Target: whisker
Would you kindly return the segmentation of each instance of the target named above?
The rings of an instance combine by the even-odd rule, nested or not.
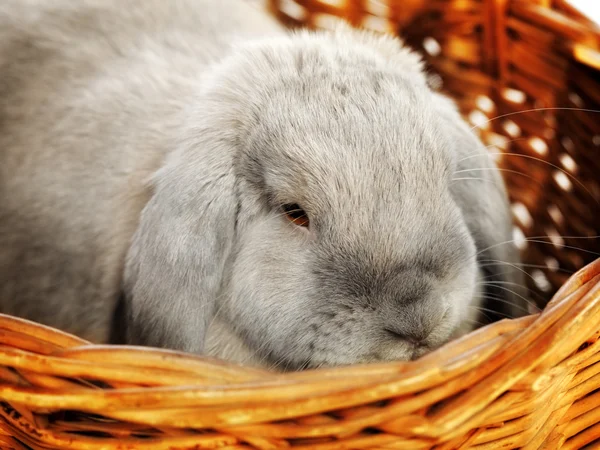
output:
[[[510,240],[494,244],[477,252],[476,255],[477,256],[484,252],[501,245],[505,245],[510,243],[514,243],[515,239]],[[538,239],[550,239],[546,236],[532,236],[534,237],[525,238],[525,240],[529,242],[550,244],[555,245],[553,242],[542,241],[538,241]],[[565,236],[559,235],[558,237],[565,239],[596,239],[600,238],[600,236]],[[565,248],[571,248],[576,250],[580,250],[600,256],[600,254],[575,247],[569,246],[562,244],[556,244],[557,246],[561,246]]]
[[[478,262],[495,262],[510,266],[528,276],[534,281],[534,279],[532,275],[531,275],[526,271],[517,265],[515,264],[504,261],[491,259],[485,259],[487,260],[482,260]]]
[[[521,172],[517,170],[508,169],[504,169],[500,167],[480,167],[473,169],[465,169],[459,170],[453,173],[455,174],[463,172],[471,172],[477,170],[490,170],[494,171],[512,173],[523,176],[523,177],[528,178],[536,183],[542,187],[545,186],[540,182],[531,176],[526,174],[525,172]]]
[[[497,116],[490,119],[480,124],[471,127],[471,131],[493,121],[498,119],[529,112],[543,111],[558,110],[566,110],[587,112],[600,113],[600,110],[589,109],[568,107],[545,107],[541,108],[536,108],[519,111],[509,113]]]
[[[470,155],[457,160],[457,163],[461,162],[467,159],[478,157],[482,156],[480,152],[476,152]],[[520,138],[511,139],[506,141],[506,144],[514,142],[523,140],[527,140],[529,138],[523,137],[518,137]],[[495,147],[500,148],[499,145],[495,144],[485,145],[485,149],[489,149]],[[499,152],[488,152],[486,153],[490,155],[499,154],[505,155],[503,154],[509,154],[511,153],[506,153],[501,151]]]
[[[470,308],[472,308],[479,312],[488,312],[495,315],[499,315],[502,317],[507,318],[511,318],[511,316],[500,312],[499,311],[495,311],[491,309],[477,306],[470,306]],[[490,319],[490,318],[486,316],[489,321]]]
[[[486,281],[487,280],[496,276],[497,275],[490,275],[488,276],[480,278],[485,281],[480,282],[477,283],[480,285],[484,285],[489,282],[492,286],[495,283],[503,283],[522,287],[527,288],[527,287],[522,285],[518,283],[510,282],[503,281],[503,282]],[[542,299],[543,297],[537,292],[528,290],[530,295],[531,300],[534,301],[534,298],[537,298]],[[526,273],[527,277],[528,275],[532,280],[535,284],[535,280],[530,274]],[[506,272],[501,272],[501,274],[506,274]],[[541,266],[539,267],[546,268],[546,266],[545,266]]]
[[[581,187],[593,198],[596,203],[600,204],[600,203],[588,188],[579,180],[573,175],[559,166],[556,165],[537,157],[511,152],[513,153],[499,152],[489,152],[490,155],[502,155],[519,157],[536,161],[543,163],[563,173]],[[466,157],[459,160],[459,162],[475,157],[479,156],[481,155],[471,155]],[[459,173],[465,171],[469,171],[470,169],[463,169],[454,173]],[[514,142],[520,139],[515,139],[508,142]],[[491,147],[494,145],[486,147],[487,148]],[[493,170],[495,168],[489,168]],[[473,170],[478,170],[476,169],[471,169]]]
[[[463,177],[459,178],[453,178],[451,181],[471,180],[476,180],[483,181],[492,182],[494,181],[489,179],[478,177]]]
[[[481,296],[483,300],[492,300],[497,301],[500,303],[506,304],[512,306],[514,306],[523,311],[528,311],[528,309],[524,307],[519,305],[515,305],[512,303],[501,297],[497,296],[490,295]],[[535,303],[528,300],[527,303],[531,306],[535,306]]]
[[[488,322],[489,323],[493,321],[491,317],[486,314],[485,311],[481,311],[478,307],[472,305],[468,307],[472,309],[473,309],[482,314]],[[496,314],[497,313],[493,311],[489,311],[492,312],[494,314]],[[483,325],[485,324],[480,324]]]
[[[465,322],[469,324],[473,324],[477,326],[477,327],[481,327],[487,324],[485,324],[477,320],[471,319],[463,319],[463,322]]]
[[[544,186],[543,184],[531,176],[523,172],[509,169],[491,167],[489,168],[483,168],[465,169],[457,171],[453,174],[458,174],[462,172],[481,171],[489,170],[494,171],[504,172],[517,174],[529,179],[533,181],[537,184],[543,188]],[[451,180],[455,181],[456,179]]]
[[[484,298],[488,298],[492,300],[495,300],[501,303],[507,304],[514,307],[518,308],[524,311],[529,311],[525,308],[519,305],[511,303],[511,302],[501,297],[493,296],[487,294],[481,297]],[[524,297],[517,294],[513,291],[508,289],[509,288],[504,288],[501,286],[497,286],[495,287],[502,288],[506,291],[510,292],[515,295],[519,297],[525,301],[525,303],[531,306],[533,306],[536,304],[534,302]]]
[[[548,244],[563,248],[580,251],[589,254],[591,254],[595,256],[600,256],[600,253],[578,247],[563,244],[545,241],[539,240],[527,239],[527,242],[530,242],[544,244]]]
[[[494,167],[491,167],[487,168],[478,168],[462,169],[454,172],[454,174],[462,173],[463,172],[468,172],[476,170],[489,170],[494,171],[499,170],[498,168]],[[522,172],[517,172],[520,173]]]
[[[484,282],[480,282],[476,283],[476,285],[481,286],[489,286],[493,287],[497,285],[506,285],[515,286],[521,288],[526,288],[526,286],[522,285],[523,284],[513,282],[505,281],[482,281]],[[526,300],[529,302],[529,301],[533,301],[531,298],[530,300]]]
[[[480,297],[484,299],[489,298],[495,300],[500,300],[504,302],[513,305],[509,301],[505,299],[503,295],[501,293],[495,294],[490,294],[486,292]],[[526,298],[522,298],[528,303],[532,301]],[[502,286],[498,286],[496,287],[500,287]],[[511,291],[513,294],[515,293]]]
[[[499,260],[493,260],[488,259],[479,261],[482,262],[495,261],[488,264],[480,264],[479,267],[487,267],[502,264],[515,266],[507,262]],[[520,263],[519,266],[522,267],[537,269],[547,269],[550,268],[546,265],[532,264]],[[557,269],[551,269],[556,271],[561,272],[568,274],[576,273],[574,271],[560,268]],[[484,279],[490,278],[496,275],[489,275],[481,278]]]
[[[518,283],[507,281],[503,281],[499,280],[499,281],[478,282],[475,284],[480,285],[484,285],[503,284],[507,284],[520,286],[522,286]]]
[[[515,305],[509,301],[505,299],[503,295],[501,294],[493,295],[495,294],[493,294],[486,293],[481,296],[482,299],[488,299],[497,300],[503,303],[508,304],[519,307],[518,305]],[[529,304],[533,304],[536,303],[529,299],[525,298],[523,298],[524,301]]]

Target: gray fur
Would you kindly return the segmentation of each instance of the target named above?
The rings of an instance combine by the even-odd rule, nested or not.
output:
[[[70,331],[98,342],[107,342],[113,325],[126,342],[206,353],[246,363],[289,369],[416,357],[471,328],[483,293],[478,259],[519,264],[511,238],[510,214],[502,181],[494,167],[484,148],[463,123],[451,102],[429,88],[418,57],[394,39],[341,28],[332,33],[300,33],[289,36],[266,14],[236,0],[131,0],[125,9],[117,0],[4,0],[0,10],[0,309]],[[502,263],[486,268],[486,281],[516,283],[510,287],[520,293],[521,272]],[[281,204],[300,203],[311,218],[310,229],[299,228],[282,217]],[[494,294],[515,306],[498,312],[516,316],[524,306],[518,297],[503,289]],[[454,172],[467,169],[479,180],[452,182]]]

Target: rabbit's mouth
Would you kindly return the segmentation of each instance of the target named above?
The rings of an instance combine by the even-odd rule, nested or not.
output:
[[[414,347],[410,360],[416,360],[420,358],[426,354],[432,351],[436,348],[425,344],[419,344]]]

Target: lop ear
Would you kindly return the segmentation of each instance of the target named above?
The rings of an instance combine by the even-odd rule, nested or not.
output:
[[[475,241],[481,279],[484,289],[482,307],[487,310],[480,319],[484,322],[491,322],[509,317],[514,318],[528,314],[527,290],[524,281],[524,273],[520,266],[520,254],[513,241],[513,223],[505,185],[490,154],[460,117],[453,103],[444,95],[434,93],[435,100],[445,124],[445,130],[450,136],[456,150],[456,166],[452,184],[452,194],[461,209],[468,228]]]
[[[535,312],[531,310],[532,303],[527,298],[528,293],[524,281],[524,273],[520,266],[520,258],[517,250],[512,241],[507,238],[503,241],[490,243],[488,230],[483,229],[480,233],[482,245],[484,250],[480,254],[478,258],[484,290],[484,298],[481,306],[487,311],[481,318],[481,322],[492,322],[507,318],[516,318]]]
[[[467,225],[476,243],[478,265],[480,269],[480,282],[483,288],[483,297],[481,305],[485,312],[480,318],[480,322],[494,322],[501,319],[521,317],[528,314],[527,290],[524,283],[524,273],[520,266],[520,256],[512,238],[512,220],[504,185],[499,174],[489,169],[494,169],[488,158],[480,157],[464,161],[457,166],[461,173],[457,177],[463,179],[455,182],[454,190],[455,198],[459,199]],[[467,155],[462,158],[469,158],[473,155]]]
[[[215,302],[220,290],[224,269],[234,241],[237,202],[234,192],[235,178],[232,166],[233,150],[225,138],[226,134],[212,129],[195,126],[193,130],[194,137],[186,139],[153,178],[153,195],[143,211],[127,257],[124,281],[123,318],[125,322],[125,340],[127,344],[154,346],[199,353],[204,350],[205,335],[215,309]]]

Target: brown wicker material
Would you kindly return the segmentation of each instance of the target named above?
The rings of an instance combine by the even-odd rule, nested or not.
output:
[[[88,345],[79,339],[45,327],[0,315],[0,442],[4,449],[195,449],[222,446],[229,449],[272,449],[292,446],[305,449],[373,448],[388,449],[442,449],[555,448],[576,449],[600,436],[600,258],[568,281],[540,315],[495,323],[414,362],[349,367],[280,375],[165,351]]]
[[[414,362],[355,366],[282,375],[173,352],[139,348],[95,346],[62,332],[11,317],[0,316],[0,448],[5,449],[275,449],[279,448],[358,449],[579,449],[600,438],[600,259],[595,259],[600,251],[600,213],[600,114],[582,110],[600,109],[600,31],[578,12],[560,1],[450,0],[270,0],[271,9],[290,25],[327,26],[333,16],[344,16],[354,24],[401,32],[409,44],[425,52],[432,72],[441,75],[444,89],[458,101],[467,119],[479,125],[481,136],[502,163],[520,229],[530,239],[523,243],[532,292],[541,306],[555,293],[541,314],[487,326]],[[527,109],[559,107],[580,108],[565,110],[549,109],[518,113]]]

